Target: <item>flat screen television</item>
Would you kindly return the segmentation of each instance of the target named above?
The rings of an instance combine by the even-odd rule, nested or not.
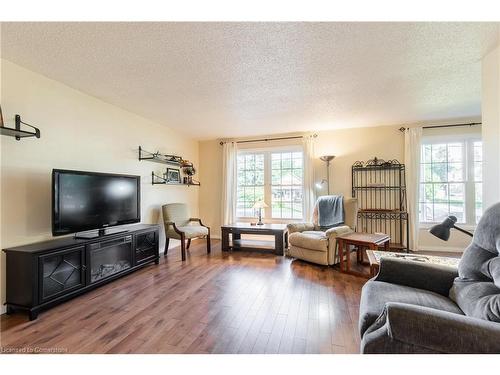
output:
[[[140,222],[140,176],[112,174],[80,171],[53,169],[52,174],[52,232],[54,236],[99,229],[99,234],[104,234],[104,228],[120,225]]]

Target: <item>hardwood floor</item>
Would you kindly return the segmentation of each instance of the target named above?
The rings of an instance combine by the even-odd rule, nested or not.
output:
[[[220,241],[213,241],[212,253],[207,256],[204,241],[193,241],[186,262],[181,262],[179,248],[171,249],[167,258],[161,258],[160,265],[153,265],[42,313],[31,323],[24,314],[1,315],[0,347],[5,351],[21,348],[72,353],[357,353],[359,349],[359,337],[357,326],[360,292],[366,279],[339,273],[335,268],[328,268],[269,254],[248,252],[220,253]]]

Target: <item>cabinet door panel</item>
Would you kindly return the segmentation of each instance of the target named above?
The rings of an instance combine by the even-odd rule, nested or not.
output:
[[[151,259],[154,258],[157,252],[158,240],[157,231],[149,231],[151,232],[140,233],[136,235],[135,260],[137,265]]]
[[[44,302],[79,288],[85,286],[84,264],[85,248],[82,246],[44,255],[39,257],[39,266],[41,271],[40,276],[41,279],[39,285],[40,301]]]

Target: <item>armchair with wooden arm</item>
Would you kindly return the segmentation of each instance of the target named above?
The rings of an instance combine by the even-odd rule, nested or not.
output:
[[[181,241],[181,253],[182,261],[186,261],[186,250],[189,249],[191,243],[191,239],[196,238],[206,238],[207,242],[207,253],[210,253],[211,249],[210,242],[210,228],[202,223],[200,218],[189,217],[187,204],[177,203],[162,205],[162,209],[166,238],[164,256],[167,256],[170,237]],[[192,224],[196,222],[198,224]]]

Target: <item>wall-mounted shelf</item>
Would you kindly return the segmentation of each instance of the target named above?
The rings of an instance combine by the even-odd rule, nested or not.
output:
[[[174,155],[170,155],[162,154],[158,152],[154,153],[145,150],[139,145],[139,161],[143,160],[153,162],[164,164],[173,165],[179,167],[182,165],[183,161],[182,157]]]
[[[169,182],[164,178],[155,174],[156,173],[152,172],[152,185],[164,184],[165,185],[171,185],[180,186],[178,185],[187,186],[200,186],[199,182],[188,183],[176,182]]]
[[[139,145],[139,153],[138,157],[139,161],[148,161],[163,164],[175,166],[183,170],[185,174],[187,174],[192,182],[188,183],[167,181],[164,177],[156,175],[153,171],[152,174],[152,185],[162,184],[165,185],[172,185],[195,186],[200,186],[199,182],[192,180],[192,176],[194,175],[195,171],[194,167],[192,163],[184,159],[180,156],[174,155],[162,154],[158,152],[153,153],[145,150]],[[190,169],[192,173],[190,175],[189,171]]]
[[[11,128],[3,126],[3,120],[1,121],[0,132],[1,135],[5,135],[15,137],[16,140],[21,140],[19,139],[24,138],[33,137],[40,138],[40,130],[33,126],[22,121],[20,115],[16,114],[15,117],[15,128]],[[28,126],[34,129],[34,131],[21,130],[21,124]]]

